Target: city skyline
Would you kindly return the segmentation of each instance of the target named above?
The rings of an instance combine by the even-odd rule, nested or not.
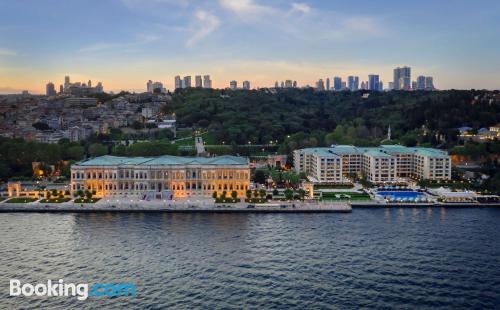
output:
[[[495,56],[500,50],[500,44],[490,39],[498,36],[500,4],[493,1],[482,1],[484,5],[474,7],[467,1],[456,1],[452,4],[423,1],[416,3],[387,2],[382,5],[363,1],[354,6],[341,2],[299,1],[295,2],[246,0],[238,1],[221,0],[205,2],[186,0],[181,1],[159,0],[112,0],[108,1],[91,1],[84,6],[76,2],[39,1],[5,2],[0,5],[1,10],[9,13],[0,23],[0,93],[17,93],[25,89],[37,94],[45,94],[47,82],[52,81],[58,86],[62,76],[69,75],[76,80],[104,81],[107,91],[144,91],[144,80],[162,81],[167,89],[174,89],[173,75],[195,76],[200,72],[210,73],[215,88],[226,88],[231,80],[250,80],[252,88],[271,87],[277,81],[288,79],[297,81],[298,85],[314,85],[318,78],[358,76],[363,81],[371,74],[379,75],[381,81],[392,82],[394,67],[411,66],[413,80],[419,76],[433,76],[439,89],[499,88],[500,74],[500,61]]]

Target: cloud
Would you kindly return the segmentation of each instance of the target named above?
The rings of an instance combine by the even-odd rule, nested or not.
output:
[[[304,3],[292,3],[292,7],[290,11],[291,13],[296,12],[300,13],[307,14],[311,12],[311,8],[308,4]]]
[[[0,56],[16,56],[17,54],[17,52],[13,50],[6,48],[1,48],[0,46]]]
[[[258,18],[264,14],[276,12],[274,8],[269,6],[261,5],[257,3],[253,0],[219,0],[220,6],[229,11],[239,16],[239,17],[247,19]]]
[[[158,41],[162,39],[162,36],[153,34],[145,34],[141,33],[136,35],[139,42],[145,43],[149,43]]]
[[[198,10],[195,14],[196,21],[195,26],[191,31],[192,35],[186,43],[187,47],[192,47],[216,30],[220,26],[220,21],[218,17],[207,11],[202,10]]]

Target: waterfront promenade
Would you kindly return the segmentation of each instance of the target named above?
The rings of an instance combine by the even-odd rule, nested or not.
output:
[[[0,212],[175,212],[194,213],[198,212],[213,213],[226,213],[230,212],[239,213],[325,213],[344,213],[353,211],[351,206],[347,203],[297,202],[299,201],[289,202],[276,201],[262,204],[253,204],[244,202],[236,203],[224,203],[216,204],[213,200],[200,198],[196,199],[170,200],[159,200],[147,201],[134,199],[120,198],[108,198],[102,199],[95,203],[76,203],[72,202],[58,203],[42,203],[38,202],[24,203],[8,203],[4,202],[0,203]]]

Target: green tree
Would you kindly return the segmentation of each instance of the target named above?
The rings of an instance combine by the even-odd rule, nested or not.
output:
[[[90,156],[94,157],[106,155],[108,153],[108,149],[106,146],[99,143],[94,143],[90,145],[89,148],[88,153],[89,151]]]
[[[285,193],[285,197],[287,200],[291,200],[293,197],[293,193],[294,193],[292,189],[288,188],[286,190],[285,188],[284,195]]]
[[[232,191],[231,193],[231,197],[234,199],[238,199],[237,198],[238,195],[236,191]]]
[[[250,199],[252,195],[252,191],[248,189],[247,191],[246,189],[245,195],[246,193],[246,198],[249,199]]]
[[[265,198],[266,196],[266,190],[264,189],[260,189],[259,191],[259,195],[261,198]]]

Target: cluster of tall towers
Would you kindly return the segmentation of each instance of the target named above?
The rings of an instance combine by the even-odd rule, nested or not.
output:
[[[195,78],[195,82],[194,87],[201,88],[212,88],[212,80],[210,79],[210,75],[204,75],[202,80],[202,75],[196,75]],[[191,76],[185,76],[181,79],[182,78],[179,75],[175,76],[175,89],[184,88],[188,88],[192,87]]]
[[[340,91],[345,90],[356,91],[360,89],[365,90],[380,91],[384,91],[384,85],[378,74],[369,74],[367,80],[360,83],[358,76],[348,76],[347,81],[343,81],[341,77],[334,77],[331,85],[330,77],[325,79],[327,80],[319,79],[316,83],[316,89],[323,91]],[[413,90],[435,90],[433,78],[432,76],[418,76],[416,81],[412,81],[411,74],[411,68],[407,66],[395,68],[393,72],[393,81],[389,82],[387,86],[387,90],[404,90],[408,91]]]

